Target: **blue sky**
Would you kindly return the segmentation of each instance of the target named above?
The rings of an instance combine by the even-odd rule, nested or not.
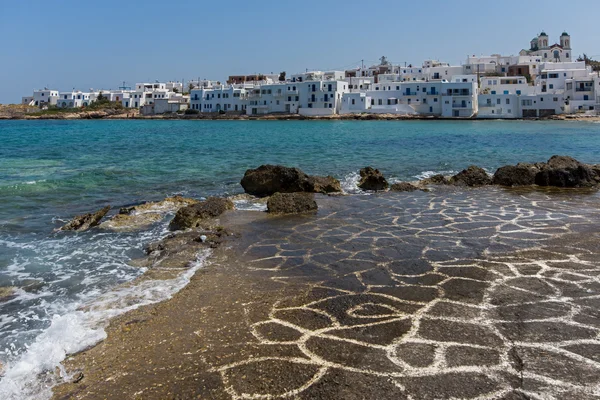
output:
[[[60,90],[119,87],[123,81],[132,86],[135,82],[149,80],[213,79],[222,80],[231,74],[286,71],[290,74],[308,69],[333,69],[359,65],[362,58],[368,65],[384,54],[391,62],[420,64],[424,59],[435,58],[455,64],[463,63],[468,54],[517,54],[540,30],[545,30],[555,42],[564,29],[572,35],[573,54],[600,55],[600,30],[597,23],[600,7],[599,0],[579,0],[571,2],[548,0],[543,2],[505,0],[501,2],[447,1],[413,2],[381,0],[377,2],[348,0],[342,1],[237,1],[135,1],[0,0],[0,103],[18,102],[35,88],[47,86]]]

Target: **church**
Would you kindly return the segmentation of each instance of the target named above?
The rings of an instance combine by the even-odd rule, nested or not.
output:
[[[571,49],[570,35],[564,31],[560,37],[560,43],[555,43],[549,46],[549,37],[545,32],[541,32],[539,35],[531,40],[531,45],[529,50],[522,49],[519,55],[526,56],[538,56],[543,62],[570,62],[572,54]]]

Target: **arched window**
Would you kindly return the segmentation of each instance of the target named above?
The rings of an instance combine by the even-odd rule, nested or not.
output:
[[[560,54],[558,50],[555,50],[554,53],[554,57],[555,59],[559,59],[560,58]]]

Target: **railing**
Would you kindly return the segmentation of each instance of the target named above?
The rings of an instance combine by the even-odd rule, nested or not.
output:
[[[281,97],[285,94],[283,92],[277,91],[278,92],[273,92],[273,96],[276,97]]]
[[[470,108],[472,107],[466,104],[463,104],[453,103],[452,106],[454,108]]]
[[[288,94],[292,94],[296,95],[298,94],[298,90],[296,90],[290,89],[285,92]]]
[[[578,87],[577,89],[576,87],[576,92],[591,92],[593,91],[593,87],[583,87],[585,88]]]

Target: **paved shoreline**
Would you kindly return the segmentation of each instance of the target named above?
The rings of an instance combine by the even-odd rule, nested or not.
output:
[[[600,393],[600,313],[600,259],[597,248],[600,213],[598,194],[578,190],[556,191],[488,188],[471,190],[440,189],[429,193],[387,193],[370,196],[319,197],[319,214],[275,218],[254,212],[232,212],[220,222],[239,235],[216,250],[210,264],[196,273],[189,285],[167,302],[133,311],[112,321],[106,341],[65,361],[68,371],[84,373],[81,380],[55,388],[55,398],[226,398],[290,396],[300,398],[482,398],[596,398]]]

